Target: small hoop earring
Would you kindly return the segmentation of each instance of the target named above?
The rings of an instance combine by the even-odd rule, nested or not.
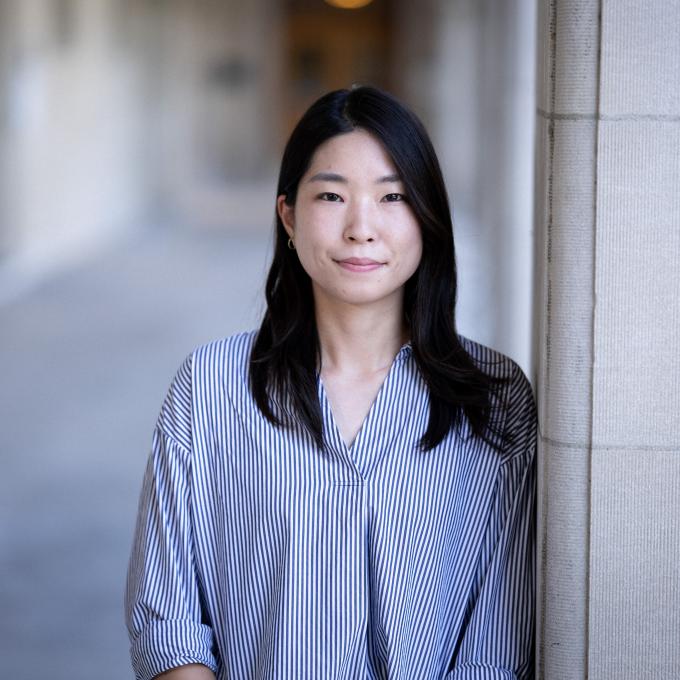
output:
[[[287,242],[287,246],[289,250],[295,250],[295,246],[293,241],[292,238],[289,238]]]

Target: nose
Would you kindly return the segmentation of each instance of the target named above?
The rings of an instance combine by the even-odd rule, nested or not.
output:
[[[365,243],[373,242],[377,236],[376,221],[378,217],[374,208],[371,206],[370,201],[357,201],[347,213],[347,221],[344,233],[344,238],[350,242]]]

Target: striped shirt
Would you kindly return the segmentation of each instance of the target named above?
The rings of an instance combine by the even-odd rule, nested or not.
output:
[[[323,679],[474,680],[533,678],[535,466],[536,417],[531,389],[521,370],[510,359],[465,339],[464,347],[488,371],[510,378],[504,386],[507,406],[499,417],[512,442],[499,452],[462,429],[451,433],[435,448],[423,453],[417,446],[428,422],[428,392],[408,345],[401,348],[351,448],[341,438],[320,379],[318,385],[327,450],[321,451],[303,428],[283,429],[270,425],[256,406],[248,387],[248,363],[254,333],[219,340],[196,349],[180,368],[161,408],[143,485],[126,591],[126,610],[135,677],[147,679],[176,666],[197,662],[212,668],[218,679]]]

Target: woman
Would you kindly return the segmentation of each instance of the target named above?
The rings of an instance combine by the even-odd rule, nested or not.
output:
[[[260,330],[217,341],[195,350],[176,375],[159,416],[141,498],[137,531],[129,570],[126,604],[136,677],[336,679],[533,678],[535,415],[530,386],[514,362],[455,333],[454,312],[456,281],[451,218],[437,157],[419,120],[393,97],[372,87],[335,91],[315,102],[295,128],[284,152],[278,186],[276,247],[266,289],[267,309]]]

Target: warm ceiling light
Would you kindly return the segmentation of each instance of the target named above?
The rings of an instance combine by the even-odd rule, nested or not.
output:
[[[373,0],[325,0],[327,4],[328,4],[337,8],[346,9],[358,9],[370,4]]]

